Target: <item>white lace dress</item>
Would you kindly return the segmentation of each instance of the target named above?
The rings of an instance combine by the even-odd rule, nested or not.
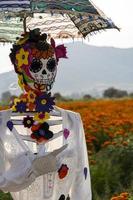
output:
[[[10,191],[14,200],[91,200],[91,193],[90,176],[88,160],[84,131],[81,119],[79,114],[70,111],[57,108],[61,115],[62,121],[62,125],[55,125],[50,128],[55,134],[59,131],[61,131],[65,129],[69,130],[69,134],[67,135],[62,134],[53,140],[45,144],[40,145],[30,142],[24,142],[21,137],[15,135],[10,131],[8,129],[6,125],[8,120],[10,119],[11,114],[11,110],[0,112],[0,174],[1,172],[0,181],[0,189],[4,191]],[[42,154],[46,154],[60,148],[66,144],[68,144],[67,148],[56,156],[57,166],[57,170],[48,173],[44,175],[38,176],[35,173],[29,174],[26,171],[32,168],[31,164],[31,160],[33,160],[35,153]],[[25,131],[20,125],[19,130],[20,133],[24,134]],[[41,161],[37,164],[41,165]]]

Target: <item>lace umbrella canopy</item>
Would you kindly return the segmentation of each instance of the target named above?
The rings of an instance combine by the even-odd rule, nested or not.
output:
[[[1,0],[0,3],[0,42],[13,42],[24,32],[29,29],[40,28],[41,32],[44,32],[48,34],[48,36],[55,38],[55,39],[60,38],[85,38],[89,33],[96,32],[100,30],[115,28],[118,29],[116,25],[110,19],[106,17],[104,13],[97,8],[91,1],[87,0],[28,0]]]

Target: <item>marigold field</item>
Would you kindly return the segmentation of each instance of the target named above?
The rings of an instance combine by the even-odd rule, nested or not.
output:
[[[71,110],[80,113],[83,123],[85,131],[86,139],[86,140],[88,147],[89,152],[92,151],[92,153],[96,152],[102,148],[100,147],[105,147],[109,145],[112,145],[117,147],[122,146],[126,146],[128,145],[129,137],[133,132],[133,102],[132,98],[127,100],[107,100],[85,101],[79,101],[63,102],[59,103],[59,106],[65,109]]]
[[[58,106],[63,108],[77,112],[81,114],[82,119],[84,126],[89,158],[91,177],[93,197],[93,200],[133,200],[133,99],[109,100],[103,100],[75,101],[70,101],[58,102]],[[3,199],[10,199],[7,197],[3,196],[2,200]]]

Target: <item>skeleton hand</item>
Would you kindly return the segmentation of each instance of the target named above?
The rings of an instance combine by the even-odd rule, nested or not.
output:
[[[33,170],[37,175],[38,176],[52,172],[57,170],[57,160],[56,156],[62,152],[66,149],[68,145],[64,145],[64,146],[58,149],[53,151],[53,152],[46,154],[48,155],[41,156],[41,157],[37,155],[35,159],[33,160],[32,165]]]

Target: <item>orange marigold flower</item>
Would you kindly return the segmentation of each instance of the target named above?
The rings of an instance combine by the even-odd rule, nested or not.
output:
[[[122,144],[124,146],[128,146],[128,142],[127,141],[123,141]]]
[[[113,141],[111,144],[115,146],[117,143],[118,142]]]
[[[129,193],[125,192],[121,193],[120,195],[124,197],[128,197],[129,195]]]
[[[102,145],[102,147],[105,147],[111,145],[111,142],[109,141],[105,141]]]
[[[118,200],[118,198],[116,197],[112,197],[111,200]]]

